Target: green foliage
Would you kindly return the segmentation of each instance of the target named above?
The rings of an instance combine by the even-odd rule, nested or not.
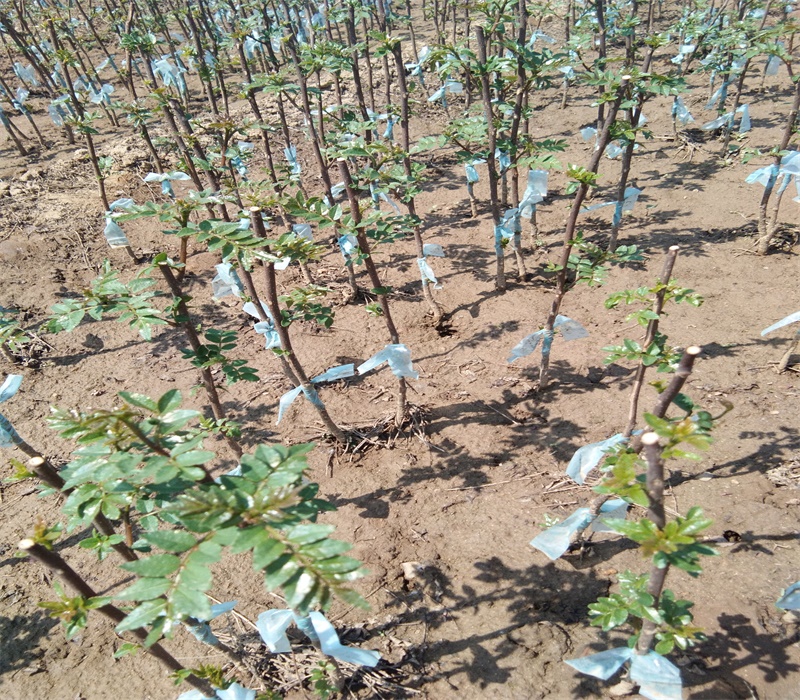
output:
[[[701,571],[698,561],[701,555],[713,556],[717,552],[711,547],[698,541],[699,534],[711,525],[712,521],[704,517],[700,507],[692,507],[685,517],[676,516],[674,520],[668,521],[662,530],[646,517],[635,522],[619,519],[604,519],[605,524],[639,544],[641,555],[652,559],[655,566],[660,569],[672,564],[696,577]]]
[[[314,668],[310,671],[309,678],[311,680],[314,693],[321,700],[327,700],[337,694],[338,690],[332,679],[333,675],[336,671],[336,667],[328,660],[320,660]]]
[[[63,529],[61,523],[57,523],[51,526],[41,520],[37,520],[34,526],[34,531],[31,538],[36,544],[41,546],[48,550],[52,551],[54,544],[61,536]]]
[[[94,529],[92,536],[81,541],[79,545],[81,548],[94,550],[97,556],[99,561],[104,560],[113,551],[113,546],[124,542],[124,537],[116,534],[106,536],[102,535]]]
[[[61,620],[65,627],[66,637],[68,641],[86,627],[89,611],[99,608],[109,603],[111,599],[107,597],[99,597],[85,598],[80,596],[72,597],[67,596],[58,581],[53,581],[52,585],[59,598],[57,601],[41,602],[36,605],[47,610],[49,618]]]
[[[222,667],[211,665],[202,664],[196,668],[186,669],[182,669],[176,672],[172,676],[177,686],[184,681],[191,675],[201,679],[208,680],[212,686],[223,690],[228,688],[233,682],[225,678]]]
[[[150,289],[156,282],[148,277],[137,277],[126,283],[121,282],[116,271],[112,270],[110,262],[104,261],[101,275],[91,282],[91,288],[82,291],[82,297],[77,299],[65,299],[52,307],[51,316],[45,327],[51,332],[72,331],[82,322],[86,315],[100,321],[105,314],[117,314],[119,321],[126,322],[138,331],[145,340],[151,340],[153,327],[167,324],[160,310],[152,306],[152,300],[163,295]]]
[[[319,513],[334,507],[317,497],[318,486],[305,479],[306,455],[313,445],[258,446],[253,454],[242,455],[239,475],[227,474],[212,480],[210,471],[217,455],[202,448],[208,430],[197,427],[198,412],[181,408],[181,394],[173,390],[156,400],[140,394],[122,393],[123,407],[86,413],[55,410],[50,424],[65,438],[79,442],[73,460],[61,471],[70,492],[63,507],[71,530],[87,525],[99,511],[114,520],[126,511],[139,538],[133,547],[144,556],[121,566],[136,579],[114,597],[132,606],[117,632],[147,627],[146,646],[171,633],[178,623],[189,618],[208,619],[211,607],[205,594],[213,585],[212,566],[227,553],[251,552],[254,568],[262,574],[268,591],[281,589],[288,605],[302,614],[314,608],[326,608],[334,595],[358,606],[364,601],[346,585],[365,574],[360,562],[344,555],[351,545],[330,538],[334,527],[315,522]],[[110,547],[113,541],[94,535],[83,547],[100,551]]]
[[[264,258],[266,254],[258,250],[265,246],[267,241],[257,236],[247,228],[243,229],[238,221],[228,222],[210,219],[202,220],[197,226],[189,225],[177,232],[177,236],[194,236],[199,243],[206,243],[208,250],[219,252],[224,262],[234,257],[240,260],[242,255],[248,253],[256,257]]]
[[[580,283],[585,284],[590,287],[600,286],[605,283],[610,263],[622,264],[641,261],[643,257],[636,246],[619,246],[615,251],[610,252],[594,243],[583,238],[583,232],[579,231],[574,239],[570,243],[575,252],[570,254],[566,269],[574,271],[574,280],[568,285],[571,287]],[[551,272],[560,270],[559,266],[549,262],[546,269]]]
[[[17,312],[0,307],[0,345],[4,345],[11,352],[15,354],[22,354],[33,343],[35,339],[31,332],[26,330],[15,316]]]
[[[610,295],[605,302],[605,307],[609,309],[617,308],[621,304],[642,306],[625,317],[626,321],[635,320],[641,327],[648,327],[650,323],[657,321],[666,314],[662,307],[671,301],[677,304],[686,303],[698,308],[704,302],[703,297],[691,289],[680,287],[673,279],[667,284],[658,283],[652,287],[643,286],[633,290],[624,290]],[[647,367],[655,367],[658,372],[672,372],[677,368],[681,354],[680,349],[667,346],[667,336],[659,332],[654,332],[652,341],[645,348],[637,341],[624,339],[622,345],[604,347],[603,350],[609,353],[603,363],[612,364],[623,360],[640,363]],[[661,315],[655,312],[658,296],[663,297]]]
[[[642,619],[647,619],[657,624],[662,621],[658,611],[654,606],[655,598],[647,592],[648,580],[648,575],[636,575],[628,571],[618,574],[619,592],[606,597],[599,598],[597,602],[589,605],[589,613],[592,624],[599,626],[605,631],[609,631],[624,624],[631,617]]]
[[[642,463],[636,454],[627,450],[619,450],[615,453],[608,456],[603,467],[604,478],[594,489],[599,493],[618,496],[629,502],[646,508],[649,504],[645,483],[645,476]]]
[[[233,331],[223,331],[215,329],[209,329],[203,333],[207,343],[200,345],[197,350],[185,349],[181,351],[184,357],[191,360],[192,365],[201,368],[209,368],[219,366],[226,378],[227,383],[231,384],[240,381],[259,381],[257,370],[247,365],[247,361],[243,359],[230,359],[225,352],[235,349],[237,342],[237,333]]]
[[[589,606],[591,622],[607,632],[628,622],[634,626],[635,634],[629,639],[629,645],[634,646],[637,642],[642,620],[648,620],[659,626],[656,636],[657,642],[655,652],[664,655],[670,653],[675,647],[684,650],[703,638],[700,628],[692,625],[693,617],[690,611],[694,604],[689,601],[676,599],[673,592],[667,588],[663,591],[657,603],[652,595],[647,592],[648,576],[626,571],[618,575],[619,592],[601,598]]]
[[[702,637],[701,630],[692,625],[691,602],[676,599],[670,590],[661,590],[663,579],[653,588],[654,572],[674,566],[694,576],[701,574],[700,557],[717,554],[714,548],[703,541],[703,534],[712,523],[699,507],[691,507],[685,515],[678,515],[665,521],[661,528],[650,517],[641,517],[635,520],[603,517],[604,525],[636,542],[641,555],[651,561],[651,575],[639,575],[628,572],[619,575],[619,590],[589,606],[592,623],[607,631],[628,623],[632,625],[634,633],[629,640],[630,647],[636,646],[645,620],[655,626],[656,653],[667,654],[675,647],[685,649]],[[648,516],[664,506],[651,501],[652,493],[648,491],[647,473],[654,468],[663,470],[662,460],[694,456],[682,449],[684,443],[701,450],[708,447],[713,419],[707,412],[699,410],[689,398],[684,395],[677,403],[688,413],[684,418],[671,419],[645,414],[646,423],[659,435],[661,448],[656,463],[648,465],[630,446],[618,445],[607,457],[602,468],[603,478],[594,490],[602,494],[619,497],[630,503],[650,510]],[[664,476],[654,476],[655,481]]]
[[[330,292],[328,288],[316,285],[308,285],[310,286],[293,289],[287,294],[279,296],[279,300],[286,305],[287,309],[281,311],[281,326],[288,326],[294,321],[314,321],[326,328],[330,328],[334,320],[334,313],[332,308],[319,303],[318,299],[323,299]]]
[[[574,164],[568,164],[567,171],[567,175],[571,180],[566,189],[566,195],[572,195],[580,186],[592,187],[596,187],[599,175],[585,167]]]
[[[16,483],[31,478],[35,478],[36,474],[28,469],[26,465],[18,459],[10,458],[9,463],[13,469],[12,476],[3,479],[3,483]]]
[[[623,360],[640,363],[647,367],[654,366],[658,372],[674,372],[680,360],[681,354],[679,349],[667,346],[667,335],[656,333],[653,341],[644,349],[639,342],[624,338],[622,345],[616,346],[607,346],[602,349],[609,353],[604,360],[604,364],[613,364]]]

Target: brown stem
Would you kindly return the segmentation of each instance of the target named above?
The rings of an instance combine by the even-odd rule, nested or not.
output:
[[[319,399],[315,401],[311,397],[317,397],[317,392],[313,384],[309,379],[293,348],[288,328],[281,323],[282,315],[278,297],[277,284],[274,263],[268,261],[263,264],[265,273],[266,291],[265,302],[274,320],[274,326],[278,335],[282,352],[282,357],[288,362],[304,393],[317,411],[326,427],[336,441],[342,444],[347,444],[347,438],[337,424],[333,421],[324,405]],[[266,232],[260,208],[252,207],[249,211],[255,234],[266,239]]]
[[[484,117],[487,124],[488,134],[488,154],[487,158],[491,208],[493,223],[493,232],[496,238],[496,228],[501,222],[498,189],[498,178],[495,155],[496,145],[496,136],[488,73],[485,69],[487,61],[487,50],[485,34],[482,26],[476,25],[476,39],[478,51],[478,62],[482,66],[480,78],[482,93]],[[501,245],[495,243],[495,250],[496,261],[495,288],[498,292],[504,292],[506,288],[504,264],[504,251]]]
[[[647,432],[641,438],[645,459],[647,463],[646,486],[649,503],[648,518],[660,529],[665,528],[666,520],[663,500],[664,486],[664,464],[661,454],[658,435],[652,432]],[[653,565],[650,573],[647,591],[654,599],[653,607],[657,609],[669,568],[669,564],[661,568]],[[645,654],[649,651],[658,628],[657,623],[644,619],[636,650],[638,654]]]
[[[760,237],[757,242],[757,253],[763,255],[767,253],[777,228],[768,231],[767,224],[767,209],[775,182],[770,182],[764,192],[760,204],[758,226]],[[795,83],[795,93],[793,103],[786,122],[780,146],[773,159],[774,168],[780,167],[781,157],[780,153],[786,150],[794,132],[794,126],[800,111],[800,79]]]
[[[350,205],[350,212],[356,227],[356,236],[368,275],[373,288],[371,292],[377,295],[384,319],[392,344],[399,344],[399,336],[391,314],[387,293],[380,291],[383,287],[372,257],[369,244],[363,229],[358,227],[361,221],[361,216],[359,202],[354,190],[349,168],[345,159],[339,159],[338,163],[341,177],[344,183]],[[406,397],[407,389],[405,377],[398,377],[398,393],[396,399],[396,406],[395,423],[398,428],[402,426],[406,415]]]
[[[668,250],[659,282],[661,289],[657,292],[653,307],[653,311],[660,317],[663,307],[666,291],[666,287],[669,283],[677,256],[679,250],[679,246],[671,246]],[[625,437],[630,437],[635,427],[638,411],[638,403],[641,390],[643,385],[647,367],[640,361],[636,371],[630,402],[628,421],[624,434]],[[649,321],[642,347],[645,351],[655,339],[658,329],[660,318],[656,318]]]
[[[27,553],[57,575],[69,586],[84,598],[94,598],[99,596],[80,575],[58,554],[49,550],[30,539],[24,539],[18,544],[19,549]],[[185,668],[168,652],[158,642],[144,648],[156,658],[173,673],[181,671]],[[114,605],[106,604],[97,609],[117,625],[125,620],[126,614]],[[207,682],[191,674],[187,678],[187,682],[207,695],[211,695],[213,691]],[[147,638],[147,633],[141,629],[131,631],[144,646]]]
[[[690,346],[683,354],[679,367],[667,389],[661,394],[651,414],[659,418],[664,418],[670,404],[680,391],[691,373],[695,359],[702,350],[696,346]],[[590,505],[590,512],[596,516],[600,511],[601,506],[613,496],[604,494],[595,498]],[[631,440],[629,449],[637,454],[641,452],[644,447],[643,436],[634,436]],[[581,540],[585,527],[571,534],[570,541],[573,544]]]
[[[410,113],[409,108],[409,95],[401,49],[398,42],[393,48],[401,100],[401,143],[403,151],[403,161],[406,177],[411,181],[414,177],[409,153],[410,147],[409,120]],[[429,280],[423,276],[422,281],[422,291],[434,321],[434,326],[440,326],[443,316],[442,306],[434,299]],[[413,232],[418,258],[424,258],[424,244],[419,224],[413,227]],[[418,219],[415,205],[415,200],[412,196],[406,204],[410,215],[416,220]]]
[[[68,496],[74,489],[64,489],[65,482],[53,465],[39,454],[29,460],[27,466],[44,484]],[[109,536],[117,534],[114,527],[104,514],[98,512],[93,521],[95,527],[103,536]],[[112,546],[126,561],[134,561],[139,558],[136,554],[126,543],[120,543]]]
[[[564,297],[568,291],[567,280],[568,264],[581,207],[589,189],[589,183],[581,183],[575,194],[568,218],[563,238],[561,255],[556,276],[556,294],[545,327],[547,333],[552,333]],[[610,105],[602,127],[598,134],[597,148],[593,152],[588,169],[591,173],[597,173],[599,166],[600,160],[610,139],[610,128],[616,118],[620,104],[627,91],[629,77],[624,75],[614,100]],[[550,354],[543,353],[540,366],[538,390],[542,391],[547,387]]]
[[[159,267],[173,295],[177,300],[177,309],[176,322],[184,331],[193,350],[196,354],[202,345],[190,317],[185,297],[182,292],[176,278],[168,264],[160,264]],[[226,414],[221,403],[210,368],[200,368],[201,377],[215,420],[225,420]],[[243,453],[241,446],[230,435],[225,435],[225,440],[237,456],[241,457]]]

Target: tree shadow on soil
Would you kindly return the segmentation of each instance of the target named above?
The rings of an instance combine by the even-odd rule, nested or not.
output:
[[[800,431],[790,426],[779,426],[778,431],[743,431],[739,433],[739,440],[758,440],[760,443],[756,450],[742,457],[711,466],[705,471],[720,477],[733,477],[746,474],[755,473],[765,474],[769,470],[779,466],[792,455],[800,451]],[[696,477],[692,474],[680,474],[670,479],[670,485],[674,487]]]
[[[691,655],[692,662],[684,667],[683,679],[686,687],[713,683],[712,687],[689,693],[690,700],[714,700],[721,697],[732,698],[754,698],[751,685],[736,675],[736,671],[745,668],[755,666],[763,676],[764,682],[770,684],[800,670],[800,665],[792,660],[786,650],[798,642],[800,631],[796,628],[789,634],[767,616],[759,631],[747,616],[740,614],[721,614],[718,619],[720,630],[709,636],[702,646],[702,657]],[[765,629],[764,622],[775,629],[771,633]]]
[[[513,674],[524,672],[531,682],[542,682],[550,664],[559,663],[577,653],[570,634],[564,626],[586,622],[586,606],[608,592],[608,582],[597,578],[593,571],[566,570],[551,563],[540,566],[514,568],[496,556],[475,563],[474,585],[465,583],[457,590],[449,576],[436,566],[427,565],[417,568],[417,578],[405,584],[402,591],[393,592],[389,607],[399,611],[389,622],[370,630],[373,636],[386,634],[399,627],[422,623],[427,631],[436,630],[445,638],[419,645],[412,651],[429,663],[449,662],[440,676],[452,684],[465,681],[483,689],[508,682]],[[480,615],[486,616],[488,630],[466,636],[462,633],[459,620],[472,623]],[[521,652],[523,658],[536,662],[519,669],[504,662],[512,657],[519,660]],[[493,615],[504,622],[495,626],[491,622]],[[576,675],[575,682],[582,685],[584,680]]]
[[[40,641],[48,636],[51,630],[58,625],[58,621],[50,619],[43,611],[35,611],[28,614],[19,614],[12,617],[0,615],[0,639],[2,639],[2,654],[0,654],[0,678],[7,673],[26,668],[34,669],[36,661],[40,659],[44,652],[39,647]]]

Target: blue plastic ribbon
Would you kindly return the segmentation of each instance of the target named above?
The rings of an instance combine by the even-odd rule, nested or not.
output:
[[[614,517],[618,516],[624,518],[627,511],[627,502],[622,499],[610,499],[603,504],[597,516],[593,516],[589,508],[584,507],[578,509],[566,519],[546,529],[530,541],[530,545],[543,553],[550,559],[554,561],[561,557],[569,548],[572,535],[587,528],[594,523],[593,527],[594,531],[613,531],[603,524],[603,518]]]
[[[614,446],[626,442],[628,438],[619,433],[607,439],[581,447],[573,455],[566,470],[566,474],[578,484],[583,484],[586,477],[599,463],[605,454],[611,450]]]
[[[776,606],[781,609],[788,610],[800,610],[800,582],[796,582],[786,589],[780,599],[776,602]]]
[[[497,160],[500,173],[502,175],[507,171],[511,164],[510,154],[502,151],[499,148],[495,150],[495,157]]]
[[[459,94],[463,92],[463,86],[461,82],[452,80],[448,78],[441,87],[437,90],[428,98],[428,102],[434,102],[441,99],[443,105],[446,107],[446,94]]]
[[[534,30],[532,33],[530,38],[526,44],[526,48],[532,49],[534,46],[537,40],[541,39],[542,41],[551,44],[556,44],[556,39],[539,30]]]
[[[313,242],[313,231],[311,225],[306,223],[302,223],[298,224],[292,224],[292,230],[294,234],[305,239],[310,242]]]
[[[341,254],[347,263],[352,259],[353,254],[358,250],[358,242],[356,237],[351,234],[347,234],[340,237],[337,241]]]
[[[639,694],[651,700],[682,700],[682,684],[679,669],[667,659],[654,651],[650,651],[646,654],[633,654],[630,661],[630,679],[639,685]]]
[[[29,64],[25,66],[18,62],[13,63],[13,72],[22,81],[30,84],[35,87],[39,85],[33,67]]]
[[[566,663],[581,673],[595,677],[602,680],[607,680],[617,672],[634,654],[634,650],[626,647],[607,650],[575,659],[565,660]]]
[[[432,283],[435,289],[442,289],[442,285],[438,281],[433,271],[425,257],[421,258],[417,258],[417,263],[423,284]]]
[[[552,336],[548,339],[548,335],[546,329],[541,329],[523,338],[512,350],[507,362],[510,364],[517,360],[527,356],[534,352],[538,346],[540,341],[552,341]],[[554,330],[559,330],[565,341],[569,341],[586,337],[590,334],[579,322],[559,314],[557,316],[553,326]],[[545,355],[545,346],[549,354],[549,342],[546,346],[543,342],[542,354]]]
[[[110,96],[114,91],[114,87],[109,84],[102,84],[99,90],[95,90],[91,85],[86,87],[88,87],[89,100],[94,104],[99,104],[103,102],[110,105]]]
[[[279,402],[279,412],[276,424],[279,424],[285,412],[302,392],[313,405],[320,407],[324,406],[315,388],[306,389],[301,385],[281,395]],[[350,363],[345,365],[336,366],[329,369],[310,380],[312,384],[316,384],[335,381],[345,378],[354,376],[354,364]]]
[[[228,612],[234,608],[238,601],[228,602],[217,604],[211,606],[211,615],[206,619],[201,620],[193,618],[194,622],[184,622],[185,627],[198,641],[213,646],[219,645],[219,640],[213,633],[208,623],[212,620]]]
[[[257,691],[244,688],[238,682],[234,682],[226,689],[215,689],[215,697],[211,697],[205,696],[199,689],[193,689],[185,692],[178,696],[177,700],[255,700]]]
[[[240,298],[244,295],[244,287],[237,273],[230,263],[223,263],[215,265],[217,274],[212,280],[212,286],[213,298],[218,300],[230,295]]]
[[[428,46],[424,46],[418,53],[418,59],[417,63],[410,62],[403,65],[409,73],[409,76],[414,77],[418,77],[424,89],[425,86],[422,70],[422,66],[427,60],[430,54],[430,49]]]
[[[257,627],[263,641],[272,653],[287,653],[291,651],[291,646],[285,631],[293,622],[317,645],[324,654],[343,662],[369,667],[375,667],[382,656],[376,651],[347,647],[342,644],[334,628],[321,612],[311,611],[307,617],[302,617],[290,610],[269,610],[260,614],[257,619]]]
[[[9,421],[0,413],[0,447],[12,447],[17,444],[19,444],[22,440]],[[0,388],[0,403],[3,403],[15,395],[19,389],[23,379],[22,375],[12,375],[7,376]]]
[[[377,209],[381,200],[382,201],[387,202],[399,217],[401,215],[401,211],[395,202],[383,191],[379,190],[375,183],[370,183],[370,189],[371,197]]]
[[[131,198],[121,198],[116,200],[109,205],[109,211],[105,212],[105,219],[106,223],[103,234],[110,248],[126,247],[130,245],[126,235],[122,228],[113,220],[112,213],[117,209],[127,209],[135,203]]]
[[[467,182],[469,184],[473,184],[479,181],[479,175],[475,167],[476,165],[481,164],[487,162],[482,159],[477,159],[465,164],[465,170]]]
[[[419,379],[419,373],[413,369],[410,350],[405,344],[389,344],[366,361],[357,368],[358,375],[362,375],[387,362],[393,374],[397,377],[409,377],[415,379]]]
[[[571,537],[574,533],[584,529],[590,525],[593,519],[589,508],[585,507],[577,510],[563,521],[548,528],[531,540],[529,544],[546,555],[553,562],[563,555],[569,548]]]
[[[674,58],[670,59],[673,64],[677,65],[681,65],[691,53],[693,53],[697,46],[693,44],[683,44],[678,48],[678,53]]]
[[[567,664],[580,672],[606,681],[617,672],[626,662],[630,661],[630,679],[639,685],[639,694],[651,700],[682,700],[682,686],[679,669],[667,659],[654,651],[650,651],[646,654],[638,654],[632,649],[625,647],[608,650],[576,659],[566,660]]]
[[[171,183],[174,181],[187,181],[191,179],[189,175],[179,171],[170,171],[172,172],[161,173],[149,172],[144,178],[144,182],[157,182],[161,183],[162,194],[171,198],[175,199],[175,194]]]
[[[532,170],[528,172],[527,181],[527,186],[519,205],[520,212],[520,216],[527,219],[531,219],[537,204],[541,202],[547,194],[548,179],[549,175],[548,171],[542,170]]]
[[[246,302],[243,306],[243,310],[254,318],[259,319],[253,326],[254,331],[258,334],[264,335],[266,343],[266,349],[280,348],[280,339],[274,324],[274,319],[265,303],[262,300],[261,307],[267,317],[268,321],[260,321],[261,317],[258,312],[257,308],[253,302]]]
[[[778,74],[779,68],[781,64],[781,59],[777,56],[771,56],[768,60],[765,67],[765,75],[774,76]]]
[[[683,100],[680,96],[676,96],[673,102],[671,113],[672,117],[679,123],[684,126],[695,121],[685,104]]]
[[[301,175],[302,169],[297,159],[297,151],[295,145],[291,145],[283,149],[286,158],[291,168],[291,175]]]
[[[429,281],[433,283],[435,289],[441,289],[442,285],[438,281],[433,271],[427,261],[427,257],[445,257],[444,251],[441,245],[428,243],[423,245],[423,257],[416,260],[422,277],[423,284]]]
[[[615,206],[615,215],[618,209],[620,218],[622,213],[632,211],[642,190],[634,187],[627,187],[624,192],[624,196],[621,207],[617,200],[595,204],[588,207],[581,208],[580,213],[582,214],[594,211],[611,206]]]
[[[799,311],[787,316],[761,331],[761,336],[764,336],[778,329],[790,324],[800,321],[800,311]]]

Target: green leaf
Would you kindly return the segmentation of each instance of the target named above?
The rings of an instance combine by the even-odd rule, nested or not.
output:
[[[326,539],[312,544],[301,546],[300,551],[303,555],[311,557],[315,559],[324,559],[336,556],[352,549],[352,545],[343,541],[332,539]]]
[[[154,400],[145,395],[127,392],[119,392],[119,396],[129,404],[145,409],[153,413],[159,413],[159,406]]]
[[[182,617],[193,617],[197,619],[207,619],[211,617],[211,607],[207,597],[201,590],[195,589],[190,585],[182,580],[180,585],[175,589],[170,597],[170,601],[176,614]]]
[[[300,564],[294,559],[291,553],[286,553],[276,559],[272,562],[264,569],[265,577],[264,579],[266,588],[271,591],[282,585],[298,572],[301,568]]]
[[[170,575],[179,569],[181,565],[181,559],[172,554],[156,554],[145,558],[131,562],[127,562],[120,565],[120,568],[132,572],[139,576],[150,577],[162,577]],[[162,546],[150,539],[155,535],[164,534],[166,531],[162,533],[156,532],[143,535],[143,539],[151,542],[157,546]],[[194,544],[194,539],[187,533],[181,533],[192,539],[192,547]]]
[[[120,645],[120,647],[114,652],[113,657],[117,659],[121,658],[127,655],[134,654],[141,648],[139,644],[134,643],[130,642],[125,642]]]
[[[128,614],[124,620],[115,628],[117,632],[122,632],[136,629],[150,624],[164,612],[166,605],[166,601],[162,599],[145,601]]]
[[[215,453],[210,451],[198,450],[181,454],[174,459],[175,464],[179,467],[187,467],[205,464],[215,458]]]
[[[119,600],[128,600],[145,601],[155,599],[163,595],[172,587],[172,583],[169,579],[163,578],[146,577],[138,580],[115,596]]]
[[[315,543],[325,539],[335,530],[335,526],[318,524],[302,524],[292,528],[287,534],[287,539],[291,542],[298,545],[307,545]]]
[[[211,587],[212,579],[212,575],[210,570],[204,563],[189,561],[180,572],[179,579],[181,587],[188,586],[193,589],[199,591],[206,591]]]
[[[195,537],[187,532],[175,530],[161,530],[147,533],[142,536],[143,539],[153,545],[168,552],[181,553],[193,547],[197,544]],[[160,575],[166,575],[172,572],[167,572]],[[175,558],[180,565],[180,560],[176,557]]]
[[[158,400],[157,407],[159,413],[166,413],[174,410],[178,408],[182,401],[182,397],[180,391],[176,389],[167,392]]]
[[[264,569],[284,554],[286,547],[281,541],[274,539],[269,540],[256,545],[253,549],[253,565],[256,570]]]

